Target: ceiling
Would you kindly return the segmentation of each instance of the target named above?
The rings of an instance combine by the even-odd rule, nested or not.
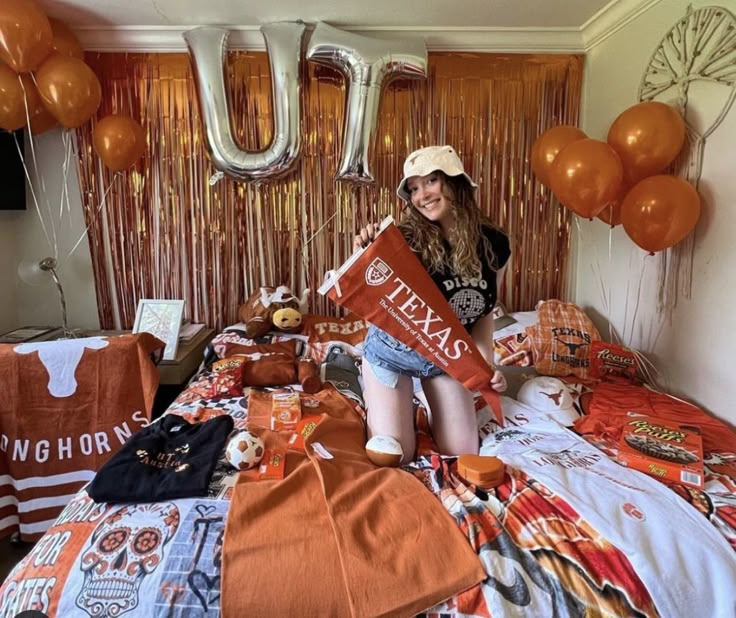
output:
[[[73,26],[119,25],[130,26],[155,26],[220,24],[235,25],[257,25],[277,21],[301,19],[308,22],[325,21],[337,27],[357,26],[370,27],[430,27],[579,28],[612,0],[351,0],[49,0],[42,0],[41,4],[50,16],[59,18]]]
[[[302,20],[311,25],[321,20],[339,28],[376,36],[423,38],[429,50],[526,51],[563,51],[584,52],[597,40],[611,33],[660,0],[38,0],[49,16],[60,19],[73,29],[86,49],[102,51],[171,51],[185,49],[181,33],[198,25],[221,25],[233,30],[228,43],[233,47],[262,49],[264,45],[258,29],[269,22]]]

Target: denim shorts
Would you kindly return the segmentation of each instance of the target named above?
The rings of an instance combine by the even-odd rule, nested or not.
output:
[[[364,357],[370,365],[376,378],[383,384],[391,388],[395,388],[401,374],[414,378],[431,378],[445,375],[445,372],[426,359],[417,352],[374,325],[370,325],[364,344]]]

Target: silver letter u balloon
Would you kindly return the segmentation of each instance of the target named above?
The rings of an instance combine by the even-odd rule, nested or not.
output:
[[[229,177],[243,181],[253,181],[281,175],[289,171],[298,157],[301,143],[299,70],[302,40],[305,29],[304,23],[280,22],[261,27],[270,62],[274,111],[274,134],[270,145],[265,151],[253,152],[241,150],[234,140],[225,87],[225,60],[228,31],[222,28],[204,27],[194,29],[183,34],[192,58],[201,114],[203,119],[208,153],[215,168]]]
[[[396,77],[413,78],[426,78],[428,64],[426,47],[423,41],[403,41],[399,42],[366,37],[343,31],[322,23],[318,23],[311,37],[307,53],[308,60],[339,69],[348,81],[348,89],[341,161],[336,175],[337,179],[368,183],[374,180],[369,164],[369,147],[373,147],[374,143],[382,87]]]

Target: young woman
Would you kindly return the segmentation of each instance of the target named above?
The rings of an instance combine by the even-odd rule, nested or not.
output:
[[[508,237],[483,216],[477,204],[474,193],[477,186],[464,171],[460,158],[451,146],[433,146],[414,151],[404,162],[404,175],[396,194],[408,203],[398,227],[472,337],[487,362],[493,363],[493,317],[491,313],[497,299],[497,282],[501,280],[510,252]],[[430,409],[432,433],[441,453],[446,455],[477,454],[479,448],[475,409],[472,395],[466,388],[423,357],[385,332],[371,325],[365,343],[363,364],[364,390],[368,419],[368,436],[390,436],[400,443],[403,453],[402,464],[413,460],[416,447],[413,406],[413,377],[420,378]],[[374,225],[368,225],[354,238],[354,249],[362,248],[375,237]],[[502,372],[495,371],[490,384],[500,393],[507,387]]]

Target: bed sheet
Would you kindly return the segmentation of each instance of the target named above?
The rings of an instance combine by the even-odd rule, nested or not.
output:
[[[693,604],[736,615],[733,603],[736,555],[729,545],[736,513],[736,468],[730,477],[724,464],[715,483],[708,484],[700,499],[721,505],[717,519],[693,500],[639,473],[615,467],[606,453],[512,399],[503,398],[506,427],[493,424],[490,412],[479,399],[476,407],[485,451],[506,459],[508,473],[499,488],[486,492],[465,484],[457,474],[455,459],[436,456],[418,401],[419,449],[417,462],[396,473],[415,475],[441,502],[477,553],[488,579],[426,612],[434,616],[540,616],[544,615],[691,616]],[[0,589],[0,618],[13,617],[25,609],[37,609],[51,616],[219,616],[222,555],[227,550],[223,535],[236,475],[222,459],[217,465],[207,497],[138,505],[94,504],[82,489],[27,557],[16,566]],[[248,390],[243,395],[175,403],[167,412],[202,421],[216,414],[230,414],[238,427],[245,427],[248,419]],[[613,485],[631,499],[593,509],[588,498],[607,494]],[[676,570],[658,558],[669,542],[678,561]],[[341,387],[344,395],[357,402],[356,384],[345,380]],[[684,513],[677,527],[671,524],[671,510]],[[216,357],[217,340],[207,353],[209,363]],[[625,529],[636,549],[628,547],[620,531]],[[655,540],[650,533],[653,526],[665,530]],[[553,435],[555,446],[544,446]],[[136,545],[132,539],[149,539]],[[225,337],[241,337],[231,331]]]

